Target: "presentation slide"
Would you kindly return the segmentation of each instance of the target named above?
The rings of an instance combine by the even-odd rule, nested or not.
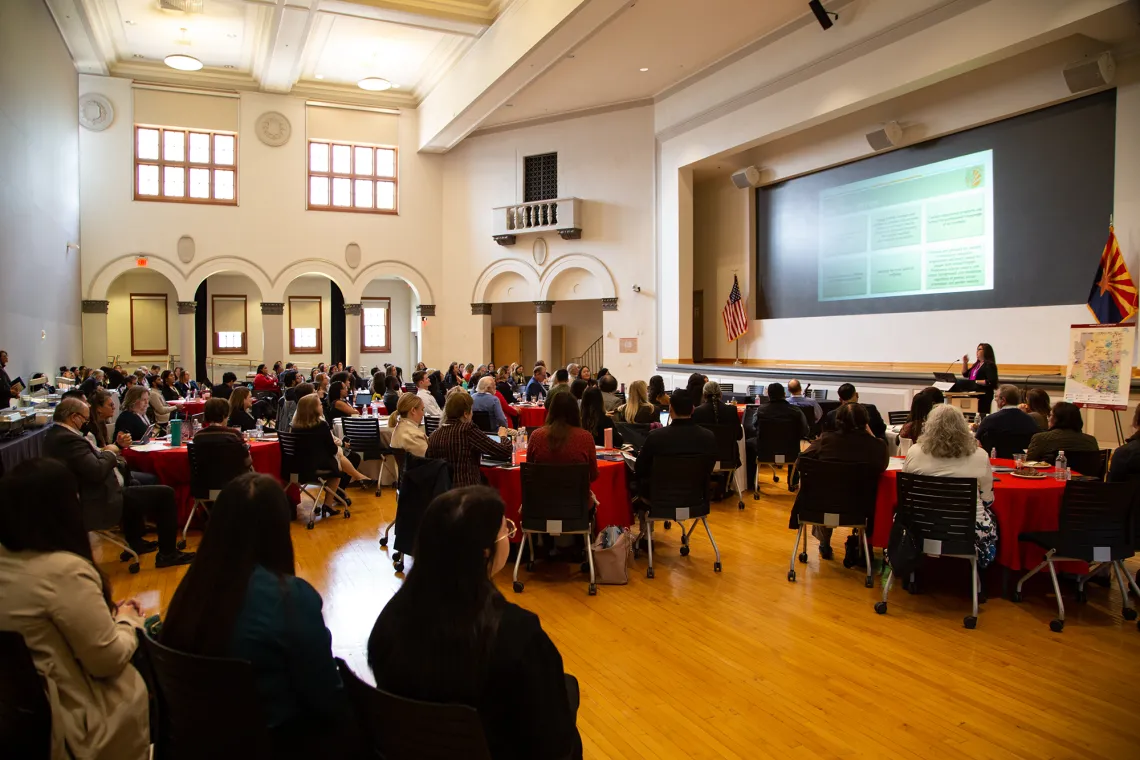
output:
[[[819,302],[872,298],[992,290],[994,286],[994,195],[993,150],[986,150],[823,190],[819,195],[818,298]]]

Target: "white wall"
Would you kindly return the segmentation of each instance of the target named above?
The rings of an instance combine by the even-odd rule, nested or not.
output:
[[[81,360],[80,273],[79,252],[67,249],[67,243],[79,243],[79,144],[77,76],[69,55],[43,0],[7,0],[0,4],[0,348],[10,354],[9,376],[13,379],[21,375],[27,382],[35,371],[54,377],[60,365],[75,365]]]
[[[406,378],[410,376],[416,364],[416,360],[412,353],[413,349],[412,329],[415,301],[411,289],[402,280],[382,279],[370,283],[364,288],[363,297],[386,297],[391,299],[390,309],[391,331],[391,351],[387,353],[375,353],[367,352],[361,354],[361,363],[366,370],[374,366],[382,367],[383,363],[390,363],[403,368]]]
[[[108,353],[119,358],[126,368],[128,363],[136,367],[158,364],[166,368],[170,355],[181,355],[177,294],[172,283],[160,274],[141,269],[120,275],[112,284],[106,296],[109,302],[107,319],[108,331]],[[167,298],[167,354],[162,356],[146,355],[136,356],[132,354],[130,310],[130,296],[132,294],[165,294]]]

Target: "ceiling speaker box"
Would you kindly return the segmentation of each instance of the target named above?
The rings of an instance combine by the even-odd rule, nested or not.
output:
[[[887,149],[898,145],[902,142],[903,130],[896,120],[886,123],[883,128],[866,134],[866,138],[869,144],[874,150],[879,151]]]
[[[1066,66],[1063,72],[1066,83],[1070,92],[1075,93],[1108,85],[1113,81],[1116,68],[1114,58],[1110,52],[1105,52],[1094,58],[1086,59]]]
[[[736,187],[741,189],[758,186],[760,182],[760,171],[754,166],[750,166],[731,174],[732,181]]]

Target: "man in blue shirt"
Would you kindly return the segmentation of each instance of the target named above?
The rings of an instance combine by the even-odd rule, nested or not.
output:
[[[495,379],[486,374],[478,383],[476,392],[472,394],[473,406],[473,411],[487,412],[496,429],[509,426],[498,398],[495,394]]]
[[[823,415],[822,409],[818,403],[812,398],[804,397],[801,384],[797,379],[793,379],[788,382],[788,390],[790,395],[787,399],[789,404],[800,407],[804,410],[805,417],[808,415],[807,408],[813,409],[813,421],[818,422]]]
[[[526,386],[525,397],[527,401],[534,401],[540,399],[544,399],[546,395],[546,389],[543,384],[546,377],[546,369],[541,365],[535,365],[532,378]]]

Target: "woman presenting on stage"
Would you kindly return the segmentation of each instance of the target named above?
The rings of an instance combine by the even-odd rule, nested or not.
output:
[[[978,398],[978,410],[980,414],[989,414],[996,389],[999,383],[995,356],[992,346],[987,343],[979,343],[976,349],[976,361],[970,366],[968,355],[962,356],[962,376],[970,383],[962,383],[966,390],[971,390],[984,394]]]

